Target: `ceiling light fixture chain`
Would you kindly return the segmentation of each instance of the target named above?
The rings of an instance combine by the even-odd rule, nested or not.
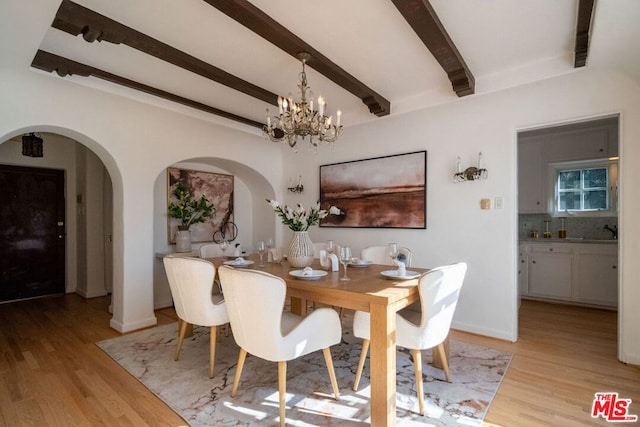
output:
[[[263,128],[264,135],[270,140],[274,142],[286,141],[290,147],[294,148],[300,138],[308,137],[309,143],[314,147],[318,147],[321,142],[328,143],[334,143],[342,133],[341,117],[342,113],[339,109],[336,113],[337,119],[335,124],[331,124],[334,117],[325,115],[326,102],[321,95],[317,100],[317,110],[314,110],[313,94],[308,85],[305,66],[311,55],[306,52],[300,52],[297,56],[302,63],[302,70],[299,76],[300,83],[298,87],[301,95],[300,101],[294,101],[292,95],[278,97],[278,115],[272,116],[267,108],[267,123]]]

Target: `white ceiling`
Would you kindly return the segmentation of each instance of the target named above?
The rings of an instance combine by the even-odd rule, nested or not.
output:
[[[443,70],[390,0],[250,0],[255,5],[342,68],[390,101],[392,115],[447,102],[460,102]],[[565,73],[580,72],[573,65],[578,0],[431,0],[432,5],[475,78],[475,95],[519,85]],[[74,0],[84,6],[277,94],[296,94],[300,62],[201,0]],[[128,47],[104,42],[88,43],[50,26],[61,0],[2,0],[0,24],[0,46],[5,61],[14,58],[16,66],[28,68],[36,52],[40,49],[260,122],[265,121],[265,109],[273,106]],[[623,69],[639,82],[640,0],[597,0],[587,66],[613,66]],[[370,113],[361,100],[308,67],[308,80],[316,97],[321,93],[328,102],[329,113],[342,108],[344,126],[381,119]],[[65,79],[216,121],[255,132],[254,128],[215,117],[94,78],[74,76]]]

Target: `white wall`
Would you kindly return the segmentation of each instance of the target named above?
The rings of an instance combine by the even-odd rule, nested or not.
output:
[[[302,174],[306,192],[302,195],[287,194],[285,203],[301,202],[308,206],[318,198],[318,165],[427,149],[427,230],[413,230],[316,228],[312,232],[312,240],[319,241],[330,239],[360,249],[369,245],[394,241],[413,249],[413,266],[431,267],[460,260],[467,261],[469,267],[454,323],[455,328],[511,340],[517,338],[517,169],[516,134],[518,130],[621,112],[621,231],[620,246],[622,270],[620,308],[623,344],[620,349],[620,359],[636,364],[640,362],[640,318],[636,307],[640,302],[640,289],[632,278],[640,275],[640,267],[637,262],[640,227],[632,218],[640,207],[640,193],[631,190],[640,173],[633,165],[640,157],[640,149],[637,139],[640,132],[640,90],[633,81],[614,73],[582,69],[571,74],[521,87],[480,96],[465,97],[447,105],[391,118],[382,118],[371,124],[348,128],[335,148],[320,149],[317,156],[307,154],[302,149],[298,155],[291,152],[285,154],[285,177],[296,177]],[[464,168],[476,162],[478,151],[483,151],[485,167],[489,170],[488,180],[455,184],[451,182],[456,168],[456,156],[461,155]],[[480,198],[504,197],[504,209],[480,211]]]
[[[0,74],[3,96],[0,100],[0,141],[21,134],[24,130],[49,131],[68,136],[85,145],[102,160],[112,180],[114,197],[114,262],[113,317],[110,325],[122,333],[157,323],[153,313],[154,209],[154,187],[156,179],[168,166],[183,160],[213,157],[241,165],[252,180],[259,181],[259,193],[281,196],[281,191],[268,183],[281,181],[281,158],[279,148],[264,142],[261,137],[231,129],[108,94],[39,72],[7,69],[2,68]],[[252,206],[258,196],[253,195]]]

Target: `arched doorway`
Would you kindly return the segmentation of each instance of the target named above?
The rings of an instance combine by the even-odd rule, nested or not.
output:
[[[105,295],[113,290],[113,252],[111,248],[113,229],[113,191],[110,173],[99,155],[89,147],[73,137],[74,133],[64,129],[55,129],[40,127],[17,130],[13,136],[9,135],[0,139],[0,163],[15,168],[20,168],[30,174],[48,170],[61,175],[62,196],[60,209],[61,217],[56,218],[52,232],[62,249],[58,260],[62,284],[55,293],[75,292],[86,298]],[[43,156],[36,158],[22,155],[22,135],[29,132],[37,132],[43,141]],[[24,214],[30,220],[38,221],[39,209],[35,206],[24,208]],[[34,193],[23,196],[39,198],[38,188],[26,187],[26,191]],[[46,250],[33,259],[36,264],[48,256],[50,252]],[[22,294],[27,298],[31,298],[51,294],[47,292],[39,293]],[[21,261],[22,267],[28,270],[32,268]]]
[[[233,175],[234,179],[234,221],[239,231],[235,242],[250,251],[253,247],[256,240],[272,238],[281,245],[282,241],[281,231],[276,228],[275,216],[265,198],[275,199],[280,196],[266,178],[254,169],[236,161],[215,157],[179,159],[174,163],[166,166],[182,169]],[[175,245],[171,244],[167,229],[167,173],[166,169],[159,172],[154,185],[154,245],[155,259],[153,271],[154,279],[154,309],[170,306],[172,301],[168,284],[161,260],[164,255],[175,251]],[[212,242],[201,241],[192,243],[193,250],[196,255],[200,245]]]

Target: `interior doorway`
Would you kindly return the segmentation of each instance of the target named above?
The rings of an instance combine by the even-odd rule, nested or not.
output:
[[[614,115],[585,121],[520,131],[518,135],[518,258],[517,263],[519,294],[526,299],[590,307],[596,309],[617,310],[620,284],[619,253],[617,249],[619,192],[619,115]],[[594,208],[592,196],[598,196],[601,204]],[[607,182],[606,186],[596,187],[595,181]],[[566,178],[570,172],[576,179],[570,182]],[[573,198],[564,198],[568,187]]]

